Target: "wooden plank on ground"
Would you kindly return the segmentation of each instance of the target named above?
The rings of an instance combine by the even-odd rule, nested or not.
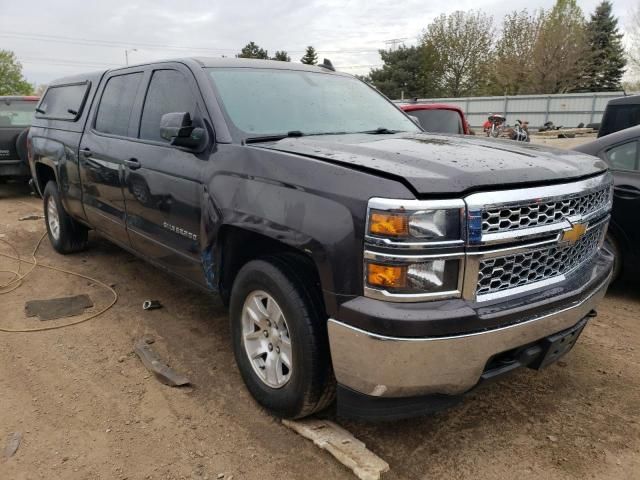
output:
[[[335,458],[348,468],[352,470],[357,477],[362,480],[380,480],[382,473],[389,471],[389,464],[366,448],[365,444],[356,438],[350,433],[335,423],[327,420],[311,419],[304,419],[297,421],[283,420],[284,424],[304,437],[313,441],[316,445],[332,454]]]

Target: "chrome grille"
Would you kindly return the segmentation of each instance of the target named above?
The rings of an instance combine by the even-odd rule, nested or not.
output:
[[[610,187],[606,185],[594,191],[579,194],[558,200],[526,203],[513,206],[503,206],[482,210],[482,234],[497,233],[558,223],[569,217],[576,216],[586,216],[607,206],[610,196]]]
[[[476,292],[478,296],[502,291],[545,280],[568,273],[589,259],[596,253],[599,243],[603,236],[607,224],[606,222],[589,230],[576,244],[567,246],[554,245],[499,257],[483,259],[480,263],[478,280]]]

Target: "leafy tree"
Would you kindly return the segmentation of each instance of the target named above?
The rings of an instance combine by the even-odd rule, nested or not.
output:
[[[556,0],[554,7],[543,15],[541,28],[532,52],[531,92],[552,94],[574,91],[580,88],[587,54],[587,46],[585,40],[585,21],[581,10],[577,5],[575,0]]]
[[[494,35],[493,18],[481,12],[472,12],[456,11],[449,15],[440,15],[428,26],[423,35],[422,42],[431,65],[436,66],[439,71],[435,72],[428,71],[429,75],[438,74],[439,87],[444,95],[457,97],[485,92],[488,82],[488,73],[493,54],[493,43]]]
[[[237,58],[245,58],[266,59],[270,58],[267,51],[261,48],[256,44],[252,41],[242,48],[241,53],[236,55]]]
[[[618,20],[612,15],[612,4],[607,0],[603,0],[597,7],[586,26],[586,36],[590,51],[584,73],[583,88],[590,91],[615,91],[621,89],[621,81],[625,70],[626,60],[622,40],[623,35],[618,32]]]
[[[286,51],[277,51],[272,59],[273,60],[282,61],[286,62],[290,62],[292,60]]]
[[[424,73],[425,56],[423,46],[400,47],[394,50],[379,50],[380,55],[384,64],[381,68],[373,69],[366,80],[391,99],[422,97],[433,94],[426,86],[426,79]]]
[[[301,63],[309,65],[316,65],[318,61],[318,56],[316,51],[313,46],[308,46],[304,55],[301,59]]]
[[[531,91],[530,77],[533,67],[533,52],[542,24],[543,12],[539,11],[531,14],[526,9],[519,12],[512,12],[506,15],[503,20],[502,30],[500,38],[496,45],[494,62],[491,71],[491,82],[490,93],[497,95],[514,95],[527,93]]]
[[[0,50],[0,95],[28,95],[32,93],[34,87],[22,76],[22,66],[13,52],[6,50]]]

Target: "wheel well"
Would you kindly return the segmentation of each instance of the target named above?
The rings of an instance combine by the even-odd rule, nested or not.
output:
[[[39,191],[43,193],[47,183],[50,181],[56,181],[55,171],[50,166],[40,163],[36,163],[35,167],[36,173],[36,180]]]
[[[235,227],[229,226],[221,228],[220,235],[221,240],[218,244],[221,249],[219,258],[221,262],[219,287],[221,296],[228,306],[231,289],[238,272],[249,261],[260,258],[276,255],[286,257],[288,264],[296,269],[299,274],[307,276],[314,285],[320,285],[318,272],[314,262],[308,255],[293,247],[261,234]],[[321,299],[321,292],[318,292]]]

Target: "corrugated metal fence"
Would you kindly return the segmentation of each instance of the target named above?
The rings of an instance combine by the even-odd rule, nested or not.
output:
[[[491,112],[506,115],[508,124],[513,124],[516,119],[529,122],[531,127],[536,128],[551,120],[556,126],[577,127],[579,123],[587,124],[600,121],[607,103],[611,99],[624,96],[624,92],[599,92],[592,93],[557,94],[553,95],[532,95],[481,97],[449,98],[418,99],[418,103],[447,103],[459,106],[464,110],[472,127],[480,127]]]

